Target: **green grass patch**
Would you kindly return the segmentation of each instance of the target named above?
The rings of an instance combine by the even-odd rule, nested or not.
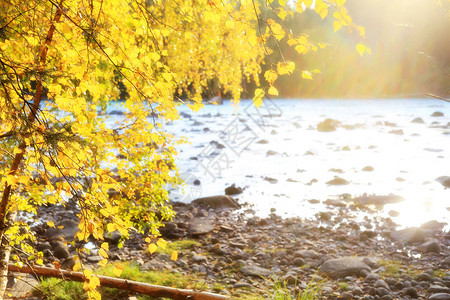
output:
[[[405,274],[409,275],[413,277],[414,277],[420,273],[420,271],[419,270],[415,270],[411,267],[413,266],[408,266],[404,265],[401,261],[393,260],[387,260],[381,259],[379,262],[380,265],[384,267],[384,271],[380,273],[380,277],[384,278],[388,277],[397,278]]]
[[[202,279],[198,278],[195,274],[185,275],[168,271],[149,271],[141,272],[138,265],[131,262],[123,263],[125,268],[120,278],[158,285],[177,288],[201,290],[209,288]],[[48,300],[83,300],[87,299],[81,283],[77,282],[66,281],[54,278],[43,278],[40,284],[34,292],[35,296],[41,296]],[[100,291],[103,299],[115,299],[125,297],[131,294],[129,292],[111,288],[101,288]],[[94,271],[95,274],[113,277],[116,277],[113,272],[114,266],[111,264]],[[225,288],[220,285],[215,285],[212,290],[219,291]],[[153,297],[140,295],[137,299],[155,299]]]
[[[179,252],[183,250],[187,250],[191,249],[196,246],[200,246],[201,245],[198,241],[189,239],[185,239],[183,240],[179,240],[171,242],[170,242],[166,245],[165,249],[160,248],[159,246],[157,252],[166,254],[171,255],[172,251],[176,251]]]

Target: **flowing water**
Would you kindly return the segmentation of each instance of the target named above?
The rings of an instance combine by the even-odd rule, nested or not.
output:
[[[177,162],[186,184],[184,190],[171,191],[172,200],[188,202],[195,198],[225,193],[224,188],[234,183],[246,191],[237,197],[241,203],[246,202],[253,205],[257,215],[268,215],[273,207],[280,216],[310,217],[324,208],[323,201],[347,194],[353,197],[365,194],[385,195],[394,194],[405,198],[402,202],[385,205],[378,213],[386,215],[390,211],[396,211],[400,214],[392,220],[403,226],[417,226],[431,219],[450,223],[450,191],[435,179],[444,176],[450,176],[450,103],[431,99],[347,100],[325,100],[288,99],[267,101],[257,110],[248,99],[236,106],[227,101],[221,106],[207,105],[196,114],[183,105],[179,110],[184,118],[164,125],[165,129],[179,136],[186,136],[191,143],[180,147]],[[317,130],[318,124],[328,118],[341,122],[334,132],[321,132]],[[350,184],[338,185],[326,184],[337,176],[344,179]],[[439,117],[430,116],[438,110],[444,115]],[[412,123],[414,118],[421,118],[424,123]],[[318,199],[320,204],[310,204],[311,199]],[[367,166],[373,167],[373,171],[362,171]]]

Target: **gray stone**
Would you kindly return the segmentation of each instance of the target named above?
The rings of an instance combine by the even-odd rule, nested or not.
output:
[[[389,286],[384,280],[380,279],[376,281],[375,284],[375,288],[377,288],[381,287],[386,289],[387,290],[391,290]]]
[[[317,125],[317,130],[320,132],[328,132],[335,131],[337,127],[342,123],[338,121],[331,119],[327,119]]]
[[[432,295],[427,299],[432,300],[450,300],[450,294],[446,293],[437,293]]]
[[[431,240],[426,242],[421,245],[421,249],[426,253],[438,253],[441,251],[441,247],[439,242],[437,239],[433,239]]]
[[[190,221],[188,226],[188,230],[191,235],[198,235],[205,234],[211,232],[214,228],[214,224],[212,220],[208,218],[204,217],[199,217],[201,218],[195,218]]]
[[[327,260],[319,269],[319,274],[324,274],[332,278],[332,279],[336,279],[354,275],[357,276],[363,275],[365,273],[370,271],[370,267],[363,263],[362,260],[356,257],[344,257],[340,258]]]
[[[240,206],[237,201],[237,200],[228,195],[216,195],[218,196],[214,196],[199,198],[191,202],[195,204],[203,206],[207,206],[210,208],[215,209],[232,208],[236,209],[240,208]]]
[[[424,242],[425,238],[425,234],[424,234],[423,230],[420,229],[416,227],[410,227],[412,228],[407,228],[402,230],[396,231],[391,233],[391,236],[394,240],[405,243],[419,243]]]
[[[424,122],[424,120],[422,118],[418,117],[415,118],[410,122],[414,123],[423,124]]]
[[[317,252],[313,250],[298,250],[293,253],[294,257],[309,258],[317,258],[318,256]]]
[[[69,241],[73,241],[74,239],[75,234],[77,233],[79,229],[78,227],[79,223],[72,220],[64,220],[55,227],[57,228],[49,228],[47,231],[47,235],[50,237],[55,239],[61,237],[65,239],[63,240]],[[63,226],[62,229],[58,227]]]
[[[252,276],[256,276],[265,277],[269,276],[273,274],[273,272],[267,269],[263,268],[253,265],[247,265],[249,266],[245,266],[240,270],[243,274]]]
[[[443,113],[439,111],[436,111],[432,113],[431,116],[434,117],[440,117],[444,116],[444,113]]]
[[[70,255],[70,253],[67,246],[62,242],[59,241],[55,243],[55,248],[54,246],[53,254],[56,258],[61,259],[67,259]]]
[[[242,282],[237,282],[239,283],[235,283],[233,286],[234,289],[238,289],[247,288],[251,289],[252,287],[252,285],[248,283]]]
[[[348,185],[349,183],[346,179],[336,176],[335,178],[327,182],[326,183],[326,184],[331,185]]]
[[[402,290],[402,294],[405,296],[410,296],[412,298],[416,298],[418,297],[418,293],[416,289],[417,288],[411,287],[407,287]]]
[[[206,257],[202,255],[195,255],[192,257],[192,261],[195,263],[200,263],[207,262],[207,257]]]
[[[89,256],[87,257],[87,261],[91,263],[96,263],[100,262],[103,258],[101,256],[97,255],[92,255],[94,256]]]
[[[450,288],[438,285],[432,285],[428,288],[428,292],[433,293],[450,293]]]
[[[243,191],[243,189],[239,187],[236,187],[235,184],[232,184],[232,185],[226,188],[225,189],[225,194],[228,195],[232,195],[241,194]]]

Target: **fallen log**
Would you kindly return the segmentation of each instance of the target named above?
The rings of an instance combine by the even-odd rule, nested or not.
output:
[[[217,300],[228,299],[230,297],[206,292],[200,292],[191,290],[174,288],[150,284],[129,280],[97,275],[99,279],[101,287],[107,287],[125,290],[154,297],[163,297],[178,300]],[[20,267],[10,264],[8,267],[9,272],[13,272],[26,273],[46,277],[52,277],[65,279],[73,281],[84,282],[86,278],[81,272],[75,272],[66,270],[49,268],[36,266],[31,267],[27,266]]]

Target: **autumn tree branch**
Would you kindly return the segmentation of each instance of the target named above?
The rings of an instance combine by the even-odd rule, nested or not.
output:
[[[102,287],[107,287],[125,290],[154,297],[162,297],[177,300],[219,300],[230,299],[226,296],[205,292],[200,292],[191,290],[174,288],[155,285],[134,281],[98,275],[98,278]],[[80,272],[74,272],[65,270],[34,266],[32,267],[28,266],[20,267],[10,264],[8,268],[10,272],[16,272],[32,274],[37,276],[61,278],[67,280],[82,282],[86,282],[86,277]]]

